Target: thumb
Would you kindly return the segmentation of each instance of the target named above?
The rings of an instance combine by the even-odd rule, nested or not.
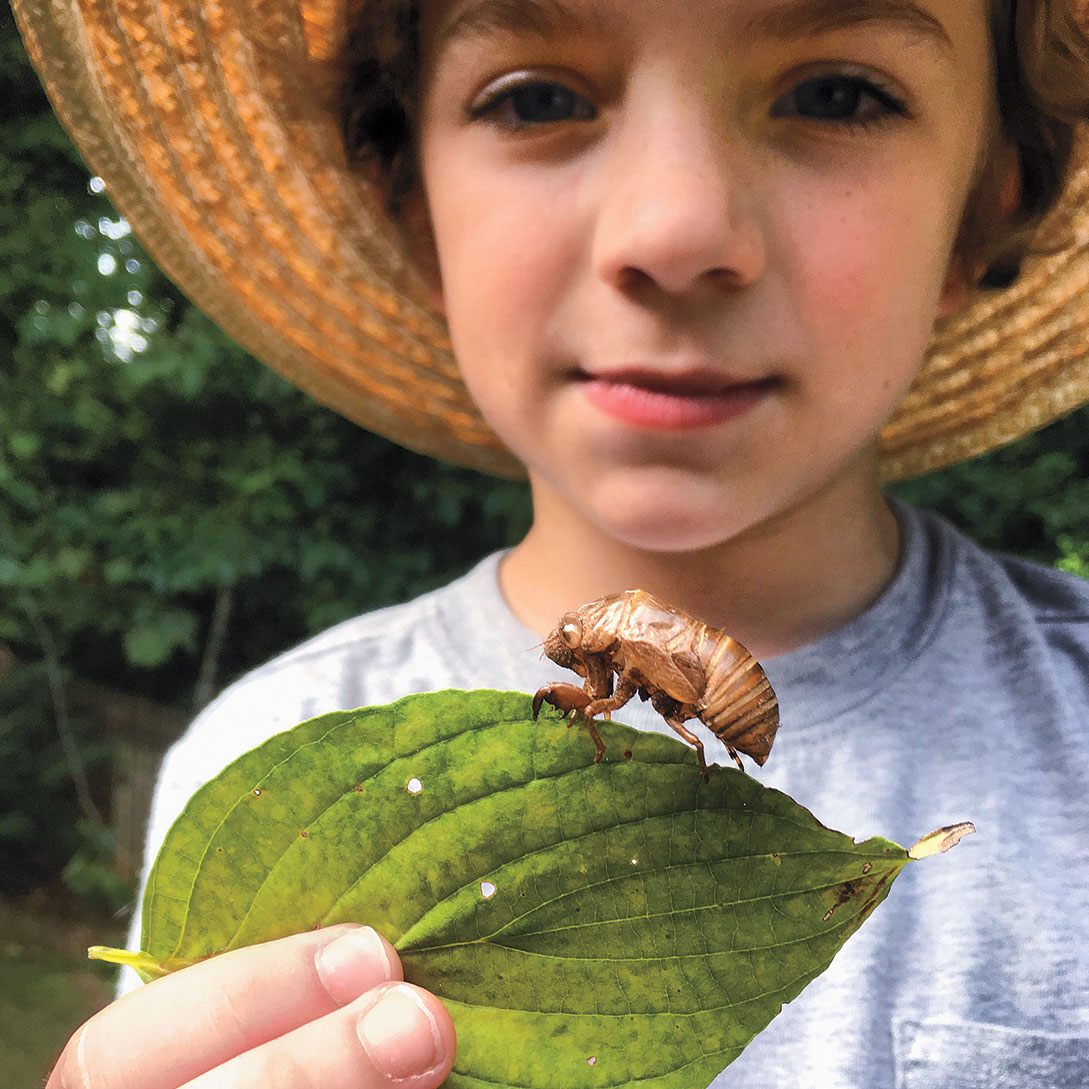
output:
[[[451,1068],[455,1046],[453,1026],[446,1010],[432,994],[409,984],[395,982],[379,986],[363,997],[361,1011],[356,1022],[356,1031],[367,1055],[376,1070],[397,1081],[420,1078],[430,1084],[435,1075],[442,1074],[434,1083],[442,1080]]]

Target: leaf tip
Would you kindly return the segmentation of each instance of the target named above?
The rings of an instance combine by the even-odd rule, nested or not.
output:
[[[912,846],[907,853],[910,859],[917,860],[948,851],[958,843],[963,837],[976,831],[974,824],[970,822],[961,822],[956,824],[942,827],[923,837]]]

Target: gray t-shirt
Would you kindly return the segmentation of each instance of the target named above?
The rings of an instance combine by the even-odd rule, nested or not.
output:
[[[831,964],[713,1084],[748,1089],[1068,1089],[1089,1086],[1089,581],[985,552],[940,520],[897,505],[906,543],[900,570],[882,597],[856,621],[810,645],[763,663],[780,700],[782,724],[760,781],[788,792],[826,824],[863,838],[877,833],[907,845],[939,826],[968,819],[979,829],[951,854],[905,870],[889,897]],[[387,702],[413,692],[452,687],[533,690],[563,673],[540,656],[539,639],[512,615],[497,586],[498,554],[439,592],[338,625],[241,679],[204,712],[166,757],[153,805],[147,860],[193,791],[235,757],[274,733],[326,711]],[[632,726],[669,731],[649,706],[633,700],[617,717]],[[729,762],[721,745],[705,734],[708,761]]]

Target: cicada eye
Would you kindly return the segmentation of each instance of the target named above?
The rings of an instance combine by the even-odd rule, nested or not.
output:
[[[574,650],[580,646],[582,637],[582,628],[580,623],[574,619],[563,623],[560,631],[561,637],[565,645]]]

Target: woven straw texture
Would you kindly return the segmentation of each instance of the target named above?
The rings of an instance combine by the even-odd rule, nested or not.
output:
[[[361,0],[11,0],[25,40],[56,111],[113,201],[161,268],[236,341],[290,381],[347,417],[412,449],[499,475],[519,475],[523,471],[479,415],[457,373],[443,319],[428,306],[426,291],[368,185],[348,163],[341,134],[345,42]],[[883,473],[890,479],[913,475],[972,456],[1033,430],[1089,400],[1089,251],[1089,155],[1083,154],[1053,223],[1068,243],[1058,254],[1030,261],[1013,289],[978,295],[962,313],[941,323],[918,381],[882,435]]]

